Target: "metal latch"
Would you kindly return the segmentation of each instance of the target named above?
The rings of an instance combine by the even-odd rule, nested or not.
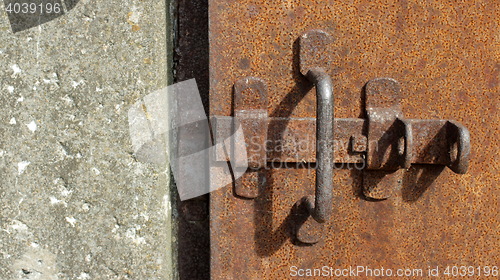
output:
[[[287,163],[311,163],[316,169],[315,195],[306,197],[297,202],[296,206],[305,208],[309,216],[297,230],[296,235],[298,240],[304,243],[315,243],[320,241],[322,225],[330,219],[332,208],[333,174],[336,163],[353,164],[363,170],[363,195],[370,200],[383,200],[392,196],[402,183],[403,172],[413,164],[428,164],[448,166],[454,173],[465,174],[469,165],[470,137],[468,130],[456,121],[405,119],[400,106],[401,86],[396,80],[388,78],[380,78],[369,81],[364,88],[366,118],[334,118],[334,93],[331,79],[326,70],[332,68],[332,55],[328,53],[328,46],[332,41],[331,36],[322,30],[311,30],[300,37],[300,70],[315,87],[317,99],[316,118],[276,118],[267,116],[268,92],[266,83],[257,77],[246,77],[236,82],[234,88],[233,113],[244,133],[244,145],[235,141],[226,149],[226,153],[234,158],[238,169],[242,162],[248,162],[249,169],[235,184],[234,189],[237,196],[249,199],[258,197],[265,183],[259,176],[259,170],[274,167],[276,162]],[[233,118],[225,116],[213,116],[212,121],[215,143],[219,143],[226,139],[235,131]],[[313,139],[315,144],[308,149],[287,149],[276,152],[277,145],[286,145],[286,143],[301,143],[301,139]],[[219,156],[225,153],[217,153],[215,161],[228,161],[227,157]]]

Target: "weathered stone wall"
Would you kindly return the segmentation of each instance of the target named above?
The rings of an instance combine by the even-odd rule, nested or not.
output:
[[[168,172],[165,167],[138,162],[134,157],[128,130],[127,110],[133,104],[146,95],[167,85],[169,77],[167,51],[168,8],[164,1],[140,0],[82,0],[67,14],[45,24],[13,34],[2,3],[0,10],[0,252],[0,279],[173,279],[171,210]]]

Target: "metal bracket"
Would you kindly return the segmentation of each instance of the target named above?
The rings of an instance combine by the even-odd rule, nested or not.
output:
[[[258,170],[265,167],[267,163],[267,158],[265,146],[266,145],[268,125],[268,113],[267,109],[268,105],[267,86],[263,80],[253,77],[249,77],[237,81],[234,86],[234,112],[236,124],[241,126],[245,135],[244,144],[240,143],[233,143],[234,154],[235,156],[236,168],[246,168],[246,163],[253,172],[246,172],[240,179],[235,182],[235,193],[241,197],[252,198],[258,197],[259,189],[253,187],[255,180],[258,180]],[[242,158],[246,153],[247,159]]]
[[[403,173],[397,171],[402,168],[406,169],[410,168],[412,158],[413,138],[412,123],[404,119],[400,104],[400,86],[398,82],[389,78],[379,78],[369,81],[366,85],[365,89],[366,103],[366,113],[368,120],[367,169],[363,173],[363,191],[365,196],[374,199],[385,199],[390,197],[402,180]]]
[[[249,77],[238,81],[234,84],[234,114],[237,121],[242,127],[244,134],[254,136],[245,143],[253,143],[261,146],[265,145],[267,133],[267,123],[268,113],[267,109],[268,105],[267,86],[260,78]],[[248,160],[241,157],[244,152],[238,149],[246,148],[242,145],[233,145],[237,167],[246,166],[247,162],[249,168],[260,168],[266,165],[266,158],[265,149],[254,150],[249,148],[246,152]]]

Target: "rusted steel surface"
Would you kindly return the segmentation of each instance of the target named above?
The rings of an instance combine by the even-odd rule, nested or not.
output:
[[[233,84],[242,77],[258,77],[268,85],[268,114],[272,120],[268,127],[268,140],[290,137],[284,131],[315,133],[313,129],[289,130],[299,122],[282,119],[291,117],[313,123],[316,112],[315,92],[300,72],[299,39],[306,30],[323,29],[332,36],[332,67],[328,69],[335,85],[335,118],[365,118],[363,88],[367,81],[377,77],[393,77],[403,86],[401,110],[411,122],[414,143],[411,156],[413,162],[437,161],[447,165],[451,159],[460,158],[458,150],[467,151],[467,147],[456,148],[456,153],[445,155],[439,151],[449,151],[446,137],[464,138],[452,124],[417,120],[456,120],[469,129],[471,139],[470,162],[467,174],[459,175],[443,166],[413,165],[402,176],[393,195],[385,201],[369,201],[363,194],[362,171],[343,169],[335,171],[332,220],[325,224],[323,238],[313,246],[304,246],[295,239],[297,226],[307,222],[296,203],[303,197],[314,193],[315,171],[309,168],[263,168],[250,181],[259,182],[256,198],[252,200],[236,197],[232,188],[224,188],[212,193],[210,202],[211,238],[211,274],[213,279],[290,279],[290,268],[320,268],[325,265],[340,268],[358,265],[391,268],[422,268],[452,265],[492,266],[500,264],[500,219],[498,212],[500,205],[500,173],[499,106],[500,40],[498,36],[500,13],[496,1],[467,1],[451,4],[434,1],[300,1],[210,0],[210,110],[212,115],[232,116]],[[285,153],[274,150],[268,158],[281,158]],[[434,139],[438,145],[428,145],[424,139]],[[314,153],[302,156],[313,162]],[[456,172],[465,169],[452,166]]]
[[[245,172],[243,176],[237,179],[234,183],[234,192],[236,196],[243,198],[250,198],[252,199],[258,197],[260,192],[262,188],[266,186],[267,182],[263,180],[262,174],[265,169],[250,169]]]
[[[325,71],[333,67],[335,62],[332,58],[333,54],[330,46],[333,42],[333,38],[330,34],[320,29],[307,31],[299,37],[299,47],[300,69],[301,74],[307,77],[310,70],[319,68]]]

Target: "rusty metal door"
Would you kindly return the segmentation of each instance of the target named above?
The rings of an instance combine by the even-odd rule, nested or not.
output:
[[[212,192],[210,198],[211,279],[291,279],[311,276],[307,279],[378,279],[382,274],[409,279],[497,279],[500,262],[500,175],[500,93],[500,8],[497,0],[467,1],[310,1],[209,0],[210,113],[215,137],[225,138],[230,132],[229,116],[238,119],[244,130],[250,169],[232,185]],[[307,75],[313,69],[321,69],[331,80],[334,114],[333,127],[335,145],[316,146],[323,132],[316,134],[317,110],[325,84]],[[331,148],[335,165],[323,163],[315,148]],[[325,195],[315,177],[321,173],[323,180],[332,175],[333,190]],[[215,168],[211,175],[213,181],[220,175]],[[354,276],[352,269],[364,269]]]

